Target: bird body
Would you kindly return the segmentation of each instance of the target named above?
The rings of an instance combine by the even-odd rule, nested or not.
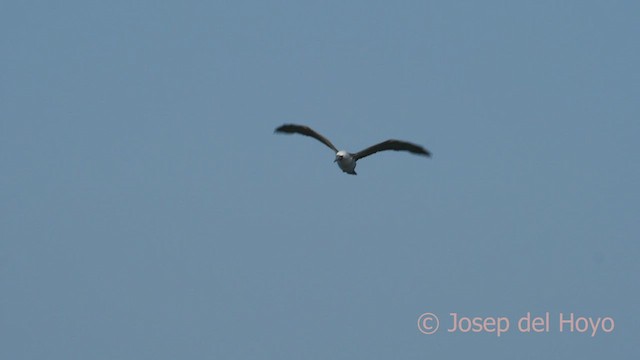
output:
[[[336,162],[342,171],[348,174],[357,175],[356,171],[355,173],[356,161],[351,154],[343,150],[336,152],[336,157],[334,162]]]
[[[424,148],[418,145],[403,141],[391,139],[369,147],[356,153],[350,153],[344,150],[339,150],[326,138],[307,126],[294,124],[285,124],[275,129],[276,133],[294,134],[295,133],[307,136],[312,137],[321,142],[334,151],[336,155],[334,160],[343,172],[353,175],[357,175],[355,169],[357,160],[373,154],[380,151],[392,150],[397,151],[407,151],[416,154],[430,157],[431,153]]]

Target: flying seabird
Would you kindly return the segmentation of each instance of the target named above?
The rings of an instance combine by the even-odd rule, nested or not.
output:
[[[407,151],[416,154],[430,157],[431,153],[426,149],[418,145],[403,141],[391,139],[377,144],[355,153],[350,153],[344,150],[339,150],[326,138],[307,126],[294,124],[285,124],[277,128],[273,131],[279,133],[292,134],[297,133],[303,135],[312,137],[321,142],[334,151],[336,155],[335,160],[342,171],[348,174],[357,175],[355,169],[357,160],[373,154],[380,151],[390,150],[401,151]]]

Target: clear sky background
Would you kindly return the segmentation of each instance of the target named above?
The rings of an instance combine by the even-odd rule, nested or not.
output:
[[[533,359],[636,359],[640,353],[640,264],[640,155],[640,2],[627,1],[3,1],[0,12],[0,359],[415,359],[456,358]],[[275,127],[290,122],[310,125],[343,149],[354,151],[392,137],[422,144],[435,154],[432,159],[396,152],[378,154],[358,162],[358,176],[344,175],[333,162],[333,153],[312,138],[272,134]],[[499,338],[493,333],[448,333],[451,311],[466,316],[508,316],[513,329]],[[558,331],[558,314],[614,318],[615,331],[595,335]],[[551,320],[549,333],[523,334],[513,330],[515,320],[529,312],[540,316],[549,311]],[[433,312],[441,318],[441,330],[424,336],[415,325],[423,312]]]

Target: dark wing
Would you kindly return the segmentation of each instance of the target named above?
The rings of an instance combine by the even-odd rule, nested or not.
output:
[[[309,127],[308,126],[292,124],[285,124],[275,129],[275,132],[280,133],[292,134],[296,133],[312,137],[316,139],[324,144],[336,152],[338,152],[337,148],[327,139]]]
[[[380,151],[390,150],[399,151],[407,151],[416,154],[423,155],[428,157],[432,156],[430,152],[424,148],[418,145],[398,140],[391,139],[372,146],[354,154],[353,155],[354,159],[357,160],[365,157]]]

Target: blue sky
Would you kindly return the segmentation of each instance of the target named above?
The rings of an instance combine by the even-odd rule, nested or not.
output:
[[[489,357],[498,359],[635,358],[640,353],[639,266],[640,160],[636,146],[640,137],[639,4],[632,1],[480,1],[268,1],[61,1],[10,1],[0,4],[0,357],[8,359],[173,359],[177,358],[402,359]],[[311,138],[273,134],[274,127],[291,122],[310,125],[343,149],[353,152],[391,137],[423,144],[435,155],[430,159],[390,151],[360,160],[357,177],[343,174],[334,163],[331,151]],[[528,312],[551,315],[550,333],[449,333],[451,312],[471,317],[510,317],[512,324]],[[559,313],[615,319],[615,331],[595,335],[557,331]],[[425,311],[439,315],[442,326],[435,335],[422,335],[415,324]]]

